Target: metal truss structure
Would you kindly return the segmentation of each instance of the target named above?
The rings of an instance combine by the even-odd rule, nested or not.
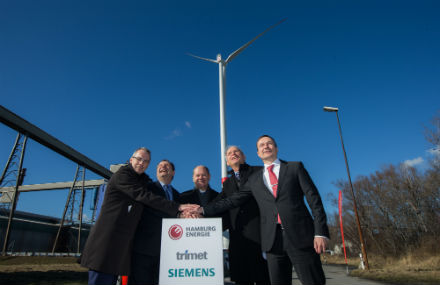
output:
[[[65,224],[78,225],[77,250],[78,254],[80,250],[81,234],[81,229],[83,221],[83,207],[86,188],[97,187],[105,182],[103,180],[111,178],[112,172],[59,140],[0,105],[0,122],[13,129],[18,131],[17,139],[14,145],[7,163],[0,178],[0,191],[1,195],[0,200],[4,205],[3,210],[9,212],[8,226],[5,234],[2,255],[6,255],[10,232],[18,197],[19,192],[32,191],[62,189],[70,188],[63,215],[53,247],[53,251],[55,251],[61,229]],[[77,163],[77,170],[73,182],[53,183],[21,186],[25,173],[23,166],[23,160],[28,137],[76,163]],[[101,180],[85,180],[85,172],[87,169],[104,178]],[[18,163],[17,162],[19,152],[21,153]],[[15,183],[11,178],[15,177]]]

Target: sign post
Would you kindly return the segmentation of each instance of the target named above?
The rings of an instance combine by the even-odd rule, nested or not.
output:
[[[346,248],[345,244],[343,228],[342,215],[342,190],[340,190],[339,193],[338,203],[339,213],[339,217],[341,234],[343,246],[345,262],[346,264],[347,276],[348,274],[348,265],[347,261]]]
[[[159,281],[159,285],[185,284],[224,285],[223,262],[222,231],[221,218],[204,218],[202,219],[163,219],[162,226],[162,236]]]

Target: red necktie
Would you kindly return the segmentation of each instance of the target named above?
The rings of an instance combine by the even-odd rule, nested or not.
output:
[[[272,190],[273,190],[273,194],[275,198],[277,197],[278,181],[278,180],[274,172],[273,173],[274,164],[273,164],[268,167],[267,168],[269,176],[269,178]],[[278,215],[278,223],[281,224],[281,222],[279,214]]]

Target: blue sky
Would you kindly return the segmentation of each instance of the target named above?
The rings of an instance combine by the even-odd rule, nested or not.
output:
[[[146,146],[152,150],[152,163],[146,173],[154,177],[156,164],[164,157],[176,163],[175,187],[181,191],[192,188],[192,169],[199,164],[207,165],[212,172],[211,187],[221,190],[218,77],[218,65],[191,58],[186,52],[214,59],[219,52],[225,57],[268,27],[287,17],[285,22],[256,41],[227,66],[226,109],[227,143],[238,145],[245,151],[249,164],[262,164],[256,155],[255,141],[262,134],[270,134],[277,139],[281,159],[303,161],[319,189],[329,212],[334,210],[328,195],[338,190],[331,182],[347,178],[335,115],[321,111],[323,106],[338,106],[352,177],[367,175],[390,163],[395,164],[410,160],[422,168],[429,156],[424,130],[440,107],[440,2],[435,1],[102,1],[4,1],[0,2],[0,104],[104,166],[125,162],[137,146]],[[75,164],[30,140],[23,165],[28,169],[24,184],[71,181],[76,168]],[[17,209],[61,217],[66,197],[66,190],[21,194]],[[15,131],[0,124],[0,162],[6,163],[16,135]],[[86,179],[100,178],[89,172]]]

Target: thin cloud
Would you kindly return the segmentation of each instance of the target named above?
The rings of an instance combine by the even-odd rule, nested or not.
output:
[[[424,159],[422,157],[419,157],[415,158],[411,160],[406,160],[404,161],[404,165],[408,166],[409,167],[414,167],[424,162]]]
[[[176,127],[169,135],[165,137],[165,140],[172,140],[178,137],[183,136],[184,133],[180,127]],[[191,123],[189,121],[185,121],[184,124],[186,128],[191,129]]]
[[[164,138],[167,140],[171,140],[176,138],[177,137],[182,136],[182,131],[178,128],[174,129],[167,137]]]

